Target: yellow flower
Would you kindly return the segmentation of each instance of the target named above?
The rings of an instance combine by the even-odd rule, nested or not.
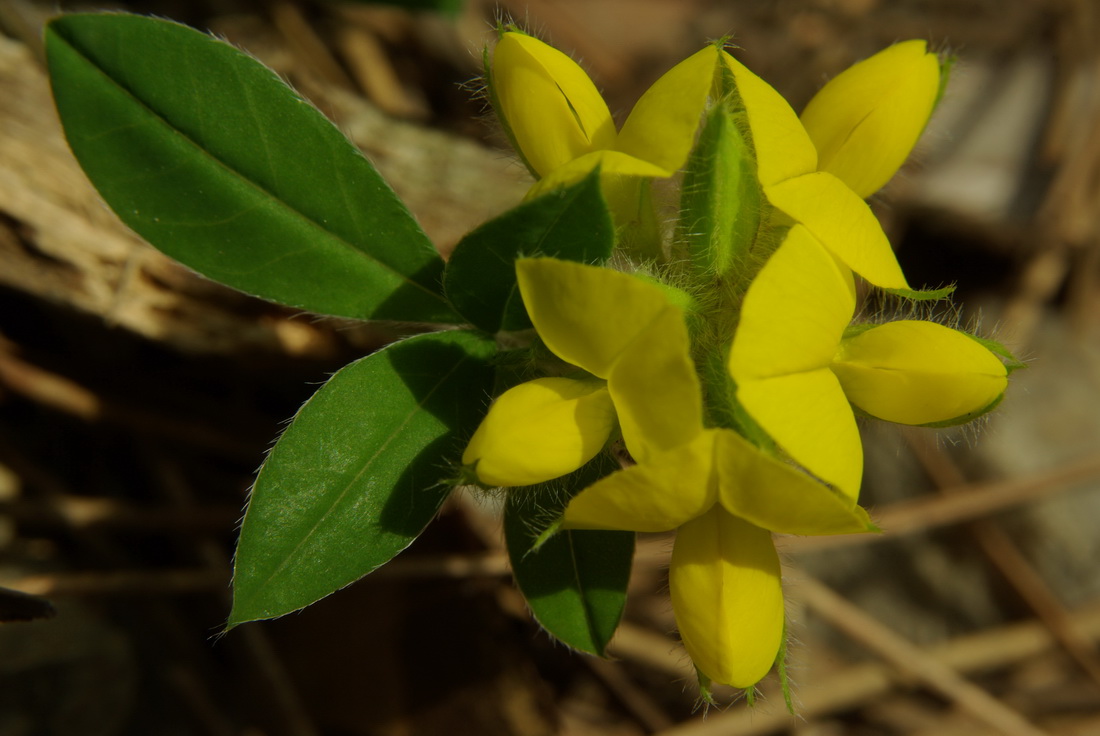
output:
[[[938,98],[941,82],[941,66],[938,57],[928,51],[924,40],[911,40],[896,44],[852,66],[827,83],[806,106],[800,118],[818,152],[818,169],[834,174],[865,199],[882,187],[904,163],[926,125]]]
[[[603,447],[615,426],[615,413],[604,381],[578,380],[561,377],[547,377],[526,382],[510,389],[495,400],[492,408],[493,418],[481,424],[469,442],[462,459],[465,466],[476,464],[476,475],[483,484],[494,486],[518,486],[534,484],[572,472],[593,458]],[[507,447],[531,448],[525,452],[499,452]]]
[[[701,404],[692,415],[677,408],[691,404],[699,386],[689,355],[690,345],[680,308],[671,303],[662,288],[619,271],[538,257],[516,262],[517,282],[527,310],[543,342],[558,357],[591,376],[587,379],[560,378],[540,379],[513,388],[495,401],[463,454],[463,461],[485,485],[522,486],[550,480],[579,468],[605,444],[617,423],[635,458],[666,448],[702,424]],[[653,381],[645,401],[621,403],[620,391],[636,389],[639,381]],[[640,360],[655,370],[638,376],[633,366]]]
[[[770,670],[780,648],[784,621],[780,568],[770,533],[825,534],[863,532],[871,528],[865,512],[852,501],[790,466],[771,458],[729,429],[705,428],[701,388],[690,353],[690,339],[681,309],[672,305],[659,287],[608,269],[539,257],[517,262],[519,286],[531,319],[546,345],[561,358],[606,382],[627,447],[638,464],[607,476],[581,492],[569,504],[562,519],[564,528],[663,531],[679,528],[671,562],[670,579],[673,606],[684,645],[700,672],[713,681],[746,688],[754,684]],[[555,456],[560,443],[519,445],[516,433],[500,432],[498,443],[483,443],[466,461],[499,467],[511,456]],[[568,419],[552,427],[543,414],[531,418],[541,429],[523,436],[562,432],[579,436],[591,431],[595,442],[607,441],[605,430]],[[490,409],[482,427],[503,421],[515,427],[523,422],[510,407],[501,409],[499,400]],[[569,449],[569,462],[543,462],[556,473],[579,463],[579,454]]]
[[[567,55],[532,37],[514,30],[503,33],[493,53],[489,77],[490,96],[518,152],[539,180],[530,196],[580,180],[599,165],[603,175],[655,178],[670,177],[686,162],[712,82],[718,51],[711,45],[666,72],[638,101],[619,133],[604,100],[586,73]]]
[[[646,461],[608,476],[579,493],[565,510],[564,528],[609,529],[656,532],[677,529],[669,573],[673,608],[682,641],[698,670],[711,680],[741,688],[751,687],[770,670],[780,648],[784,622],[780,567],[771,533],[807,535],[856,533],[874,530],[865,512],[852,501],[791,466],[771,458],[730,429],[703,429],[685,444],[668,451],[653,453]]]
[[[862,474],[862,449],[851,404],[876,417],[900,423],[921,424],[947,422],[981,412],[997,402],[1007,386],[1007,370],[999,358],[970,336],[928,321],[901,321],[876,326],[845,337],[856,303],[851,271],[826,251],[804,226],[795,225],[752,283],[745,296],[728,363],[738,400],[755,420],[793,460],[855,501]]]
[[[844,72],[821,90],[800,120],[780,94],[727,53],[722,56],[731,71],[747,117],[755,151],[760,183],[770,204],[796,222],[801,224],[837,258],[873,285],[911,292],[882,228],[863,199],[884,183],[907,157],[928,118],[939,91],[940,73],[937,57],[925,53],[923,41],[910,41],[890,48]]]
[[[870,415],[887,421],[914,425],[958,423],[983,413],[999,402],[1007,386],[1007,367],[991,352],[968,335],[931,322],[903,320],[881,324],[842,341],[831,366],[851,403]]]

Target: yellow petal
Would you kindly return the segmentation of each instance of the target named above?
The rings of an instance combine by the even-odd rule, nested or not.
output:
[[[728,514],[716,504],[708,513],[684,525],[678,530],[671,561],[669,580],[673,609],[684,646],[698,669],[711,680],[738,688],[750,688],[767,674],[776,659],[782,640],[784,625],[784,606],[779,562],[770,533]]]
[[[647,462],[654,452],[671,449],[692,441],[703,429],[702,391],[690,351],[690,338],[680,309],[670,306],[655,319],[622,353],[608,376],[608,386],[615,405],[625,442],[633,457],[640,463]]]
[[[890,421],[908,424],[926,424],[951,420],[985,409],[1003,394],[1007,386],[1007,371],[1001,360],[981,344],[961,332],[931,322],[907,320],[887,323],[870,329],[842,342],[832,367],[850,401],[869,414]]]
[[[716,502],[716,487],[713,465],[714,434],[708,431],[699,435],[694,442],[671,451],[654,453],[649,461],[609,475],[586,489],[573,498],[565,510],[564,528],[625,530],[644,532],[669,531],[706,512]]]
[[[739,95],[746,110],[757,161],[759,180],[764,187],[792,177],[812,172],[817,169],[817,151],[802,124],[787,101],[773,88],[724,51],[722,56],[733,74]]]
[[[863,198],[870,196],[887,182],[907,158],[929,119],[939,92],[941,67],[936,56],[927,52],[925,40],[913,40],[896,44],[851,67],[826,84],[810,102],[802,113],[801,120],[818,150],[820,170],[833,173]]]
[[[858,493],[862,470],[862,451],[854,417],[836,378],[828,369],[855,307],[852,277],[801,226],[796,225],[757,275],[746,294],[727,365],[737,387],[737,397],[747,412],[793,459],[817,477],[840,488],[853,502]]]
[[[827,367],[818,370],[740,383],[737,388],[737,398],[752,417],[791,458],[815,476],[835,486],[854,503],[858,495],[862,473],[862,448],[859,433],[850,405],[835,375]]]
[[[715,46],[708,46],[674,67],[654,83],[638,101],[619,134],[616,145],[618,150],[653,163],[667,170],[675,171],[683,166],[694,143],[709,92],[713,83],[719,51]]]
[[[765,195],[775,207],[806,227],[830,252],[870,283],[883,288],[910,289],[889,243],[877,219],[864,201],[835,176],[824,171],[790,179],[765,189]]]
[[[784,241],[754,279],[744,298],[741,315],[730,352],[729,367],[732,377],[739,384],[755,379],[827,367],[832,360],[844,331],[852,319],[855,306],[854,284],[850,272],[825,251],[803,226],[797,225],[790,229]]]
[[[614,408],[604,382],[551,377],[538,379],[515,386],[496,399],[470,441],[462,457],[463,465],[472,465],[479,480],[488,486],[522,486],[546,481],[576,470],[595,456],[607,441],[615,422]]]
[[[768,456],[731,430],[719,430],[715,454],[719,480],[719,500],[727,511],[758,526],[777,533],[805,535],[824,535],[866,532],[873,528],[865,511],[850,499],[793,467]]]
[[[608,150],[601,150],[588,153],[560,166],[545,175],[528,192],[525,198],[530,199],[578,182],[599,166],[601,171],[601,183],[606,187],[609,179],[623,176],[649,178],[663,178],[672,176],[676,170],[667,170],[655,164],[618,151]]]
[[[494,48],[491,76],[492,93],[499,105],[501,113],[525,159],[538,175],[543,176],[583,154],[614,146],[616,135],[614,123],[606,104],[588,75],[569,56],[530,36],[516,32],[506,32]]]
[[[542,340],[558,357],[601,378],[607,378],[613,365],[625,348],[663,312],[671,306],[662,289],[627,274],[606,268],[547,258],[531,258],[516,261],[517,282],[527,311]]]

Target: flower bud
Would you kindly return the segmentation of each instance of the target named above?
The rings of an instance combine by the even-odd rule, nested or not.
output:
[[[914,40],[896,44],[852,66],[827,83],[807,105],[800,118],[818,151],[818,169],[836,175],[861,197],[866,198],[882,187],[906,160],[923,130],[938,99],[940,88],[940,66],[938,58],[927,51],[925,40]]]
[[[780,578],[780,564],[769,532],[727,513],[718,505],[707,513],[685,524],[678,530],[671,561],[669,577],[670,591],[678,627],[684,646],[698,670],[711,680],[740,688],[753,687],[774,664],[782,642],[784,619],[784,604]]]
[[[617,134],[613,120],[604,100],[587,74],[567,55],[533,37],[510,30],[502,35],[493,52],[489,81],[490,93],[502,121],[508,130],[519,152],[537,177],[543,177],[556,169],[585,154],[614,147]]]
[[[515,386],[496,399],[470,441],[462,457],[462,464],[472,467],[478,481],[487,486],[524,486],[551,480],[576,470],[594,457],[606,443],[615,424],[615,412],[605,382],[596,380],[579,380],[551,377],[538,379]]]
[[[964,333],[931,322],[906,320],[893,322],[874,327],[842,341],[831,368],[852,404],[871,415],[889,421],[913,425],[941,423],[967,419],[984,412],[997,402],[1007,387],[1007,370],[1001,360],[984,346]]]

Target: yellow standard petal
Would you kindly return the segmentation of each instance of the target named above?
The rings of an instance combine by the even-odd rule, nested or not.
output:
[[[527,312],[543,341],[558,357],[601,378],[607,378],[613,365],[626,347],[662,313],[671,306],[662,289],[627,274],[606,268],[547,258],[519,259],[516,263],[517,281]]]
[[[866,198],[882,187],[894,174],[909,155],[931,115],[940,88],[940,65],[936,56],[927,52],[926,41],[912,40],[894,45],[851,67],[826,84],[810,102],[802,113],[801,120],[818,150],[819,169],[836,175],[861,197]]]
[[[784,626],[784,607],[779,561],[769,532],[730,515],[716,504],[708,513],[682,526],[677,533],[669,572],[670,591],[676,620],[684,646],[698,670],[713,681],[741,688],[752,687],[769,672],[780,649]]]
[[[981,344],[961,332],[931,322],[907,320],[887,323],[870,329],[842,342],[832,367],[850,401],[868,414],[890,421],[907,424],[929,424],[957,419],[987,408],[1003,394],[1007,386],[1007,371],[1001,360]]]
[[[574,159],[592,151],[613,147],[616,137],[614,122],[604,100],[586,73],[568,56],[535,38],[516,32],[505,32],[495,47],[492,60],[491,79],[492,93],[523,157],[539,176],[543,176]]]
[[[674,67],[654,83],[638,101],[619,134],[616,145],[617,150],[651,162],[667,170],[675,171],[683,166],[694,143],[696,134],[713,81],[720,52],[715,46],[708,46]]]
[[[734,76],[738,93],[745,108],[756,155],[759,180],[764,187],[790,178],[815,171],[818,165],[816,148],[789,103],[773,88],[726,52],[721,54]]]
[[[574,497],[566,509],[563,522],[564,528],[623,530],[645,532],[658,532],[672,530],[704,513],[714,505],[716,500],[716,486],[713,464],[714,432],[706,432],[699,435],[694,442],[671,451],[654,453],[648,462],[636,465],[603,478]]]
[[[764,189],[766,197],[775,207],[806,227],[818,241],[850,268],[869,282],[882,288],[910,289],[882,227],[867,204],[841,181],[830,173],[818,172],[790,179]]]
[[[719,480],[719,500],[727,511],[755,525],[777,533],[805,535],[823,535],[858,533],[875,530],[867,513],[849,498],[791,466],[765,454],[746,440],[730,430],[719,430],[715,454]]]
[[[538,379],[515,386],[496,399],[470,441],[462,457],[463,465],[473,466],[478,480],[488,486],[524,486],[546,481],[576,470],[595,456],[607,441],[615,423],[615,412],[604,381],[583,381],[551,377]]]
[[[690,350],[690,338],[681,310],[670,305],[624,350],[610,372],[608,379],[609,390],[615,405],[625,442],[634,459],[641,463],[647,462],[654,452],[672,449],[692,441],[703,429],[702,391]]]
[[[732,376],[738,385],[754,379],[823,368],[829,365],[844,332],[852,318],[855,306],[855,291],[850,271],[840,264],[800,225],[795,225],[750,285],[743,302],[741,315],[730,352],[729,367]]]

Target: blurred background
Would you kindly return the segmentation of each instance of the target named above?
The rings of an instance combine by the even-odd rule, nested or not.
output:
[[[873,202],[912,284],[957,284],[958,318],[1026,359],[1001,408],[978,428],[934,432],[868,424],[864,499],[885,535],[781,540],[788,594],[789,663],[798,717],[788,715],[774,678],[765,681],[754,709],[724,690],[704,720],[689,662],[676,642],[665,580],[669,538],[641,537],[627,615],[607,661],[571,654],[538,629],[511,584],[494,513],[460,493],[412,548],[373,575],[298,614],[218,635],[226,615],[234,534],[255,469],[285,421],[329,373],[391,339],[386,328],[300,314],[236,294],[179,267],[128,232],[103,205],[70,156],[57,124],[42,63],[41,28],[59,3],[0,0],[0,586],[49,600],[53,617],[0,624],[0,736],[152,734],[230,736],[705,734],[1100,734],[1100,159],[1100,4],[1081,0],[467,0],[442,13],[349,2],[163,1],[61,6],[63,10],[118,8],[172,18],[225,38],[259,57],[319,107],[374,161],[445,254],[467,230],[518,202],[529,184],[478,97],[481,51],[497,18],[510,18],[583,61],[620,120],[650,82],[709,39],[731,34],[740,58],[800,108],[827,78],[892,42],[917,37],[958,58],[947,93],[912,161]],[[0,619],[49,614],[44,603],[0,596]]]

